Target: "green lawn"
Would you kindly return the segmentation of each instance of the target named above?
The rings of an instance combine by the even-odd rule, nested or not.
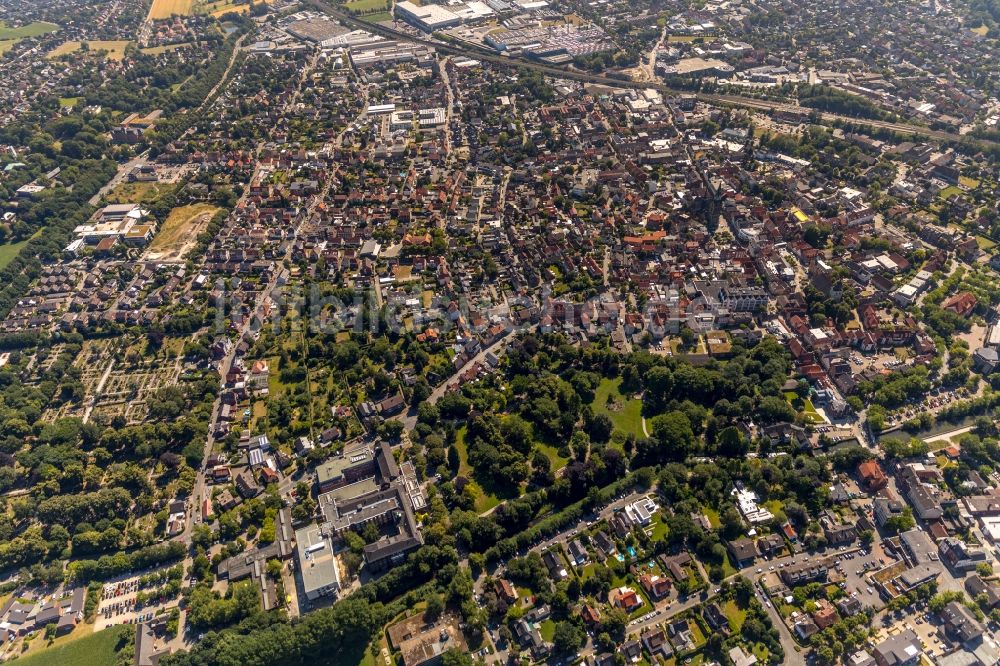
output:
[[[722,609],[730,623],[730,627],[735,631],[740,631],[746,616],[746,610],[740,609],[734,601],[731,600],[726,602],[722,605]]]
[[[49,666],[57,664],[61,666],[114,666],[116,659],[116,651],[120,640],[130,641],[134,627],[124,625],[120,625],[60,644],[55,645],[17,660],[18,666]]]
[[[718,512],[712,508],[708,507],[704,507],[703,512],[708,519],[710,524],[714,528],[718,528],[720,525],[720,518]]]
[[[380,23],[393,20],[393,16],[388,12],[381,12],[377,13],[358,16],[359,19],[369,23]]]
[[[545,641],[550,642],[553,640],[556,625],[554,621],[550,619],[546,619],[538,627],[540,635]]]
[[[455,446],[458,452],[460,462],[458,475],[467,477],[471,476],[472,470],[467,461],[468,454],[465,442],[465,437],[468,427],[464,425],[456,431]]]
[[[455,446],[458,452],[460,461],[458,475],[466,478],[475,495],[474,508],[479,513],[484,513],[500,504],[501,498],[485,491],[481,485],[473,477],[474,471],[468,463],[468,453],[465,438],[467,427],[463,426],[456,431]],[[553,468],[556,468],[556,461],[552,459]],[[566,466],[564,462],[561,466]]]
[[[152,203],[165,196],[172,193],[177,189],[177,185],[154,182],[135,182],[133,183],[124,183],[116,187],[107,197],[110,203]]]
[[[16,243],[9,243],[0,245],[0,269],[4,268],[16,257],[23,247],[27,244],[28,240],[24,240]]]
[[[654,542],[663,540],[667,535],[667,526],[662,517],[661,512],[657,512],[653,525],[651,536],[651,538]]]
[[[640,438],[645,437],[642,428],[642,400],[634,399],[626,400],[620,390],[622,380],[620,378],[612,379],[603,379],[595,392],[595,397],[592,407],[595,413],[602,413],[608,415],[616,429]]]
[[[739,572],[732,564],[728,553],[727,551],[726,555],[721,564],[724,572],[724,577],[728,578],[729,577]]]
[[[803,400],[795,392],[785,392],[786,399],[795,410],[803,413],[805,417],[815,423],[821,423],[823,420],[816,410],[810,399]]]
[[[939,197],[946,200],[954,196],[960,195],[963,191],[957,186],[948,186],[939,192]]]
[[[362,12],[376,10],[385,10],[388,6],[387,0],[350,0],[344,4],[345,8],[353,12]]]
[[[569,459],[559,455],[557,447],[539,442],[536,444],[537,448],[549,458],[553,472],[559,470],[568,465]]]
[[[706,641],[705,637],[698,622],[689,619],[688,623],[691,630],[692,639],[695,645],[695,649],[698,649],[704,645]]]
[[[0,20],[0,40],[13,40],[39,36],[59,30],[59,26],[55,24],[44,22],[35,22],[16,28],[8,27],[6,22]]]

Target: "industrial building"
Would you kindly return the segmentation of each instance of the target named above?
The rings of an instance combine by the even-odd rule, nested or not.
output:
[[[462,18],[456,14],[441,6],[432,4],[424,5],[417,5],[407,0],[395,4],[396,16],[422,30],[429,32],[456,26],[462,24]]]

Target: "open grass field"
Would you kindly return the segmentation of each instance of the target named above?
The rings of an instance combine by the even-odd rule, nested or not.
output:
[[[0,20],[0,56],[9,51],[23,39],[31,37],[35,37],[50,33],[60,29],[57,25],[44,22],[37,22],[29,24],[16,28],[10,27],[4,22]]]
[[[149,55],[156,55],[184,48],[193,45],[190,43],[179,43],[177,44],[172,44],[161,46],[144,48],[140,49],[142,53]]]
[[[150,20],[167,19],[174,15],[186,16],[192,13],[194,4],[193,0],[153,0],[153,1],[146,19]]]
[[[176,185],[156,182],[137,182],[133,183],[124,183],[118,186],[106,196],[110,203],[146,203],[154,201],[160,197],[176,189]]]
[[[363,12],[377,10],[383,10],[387,9],[388,3],[384,0],[350,0],[343,6],[351,12]]]
[[[535,446],[548,457],[553,471],[558,471],[567,465],[570,459],[560,456],[556,447],[548,444],[539,443]]]
[[[608,379],[603,379],[595,392],[595,399],[591,406],[595,413],[603,413],[609,416],[615,428],[627,434],[633,434],[639,438],[644,436],[642,429],[642,401],[637,399],[625,399],[620,390],[621,379]]]
[[[105,52],[108,59],[115,61],[120,61],[124,59],[126,47],[131,43],[126,40],[95,40],[87,42],[90,52]],[[81,41],[67,41],[54,49],[46,57],[53,59],[79,51],[82,45]]]
[[[9,27],[6,22],[0,20],[0,40],[17,40],[32,37],[36,37],[59,30],[59,26],[55,24],[44,22],[35,22],[18,27]]]
[[[150,257],[160,260],[171,258],[178,259],[182,257],[186,248],[194,241],[199,231],[219,209],[211,204],[200,203],[176,208],[171,211],[150,245]]]
[[[24,247],[27,244],[28,240],[25,240],[13,243],[0,244],[0,269],[5,268],[18,254]]]
[[[984,37],[989,33],[989,29],[986,25],[982,25],[978,27],[971,29],[971,33],[972,32],[982,37]]]
[[[75,638],[76,632],[62,639],[57,639],[52,646],[19,658],[16,662],[21,666],[50,666],[56,664],[60,666],[114,666],[116,659],[116,653],[120,640],[130,640],[133,628],[125,625],[122,625],[81,637]]]
[[[373,14],[369,14],[358,16],[359,19],[372,24],[385,22],[388,21],[392,21],[393,17],[388,11],[384,12],[380,12]]]

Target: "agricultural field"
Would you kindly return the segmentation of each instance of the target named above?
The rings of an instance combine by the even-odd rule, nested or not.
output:
[[[180,259],[194,242],[200,232],[219,209],[213,205],[202,203],[175,208],[169,215],[154,238],[149,248],[148,258],[155,260],[161,260]]]
[[[251,6],[248,1],[234,0],[211,0],[198,3],[194,10],[195,13],[203,14],[207,14],[217,18],[229,13],[245,13],[250,11]],[[264,0],[269,2],[272,0]]]
[[[174,15],[189,15],[193,13],[193,0],[153,0],[152,4],[148,13],[147,20],[152,20],[167,19]]]
[[[90,52],[105,52],[108,59],[115,61],[120,61],[124,59],[126,47],[132,42],[125,40],[96,40],[86,42]],[[77,41],[67,41],[62,44],[49,53],[47,57],[53,59],[79,51],[82,47],[83,42]]]

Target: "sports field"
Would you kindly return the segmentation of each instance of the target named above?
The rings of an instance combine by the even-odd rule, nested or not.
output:
[[[147,18],[149,20],[154,20],[167,19],[174,15],[179,15],[184,16],[192,14],[194,4],[193,0],[153,0]]]

